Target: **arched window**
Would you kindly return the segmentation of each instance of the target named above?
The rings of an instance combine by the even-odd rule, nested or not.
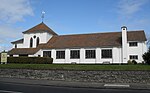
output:
[[[34,39],[30,38],[30,48],[34,47],[33,46],[33,40]]]
[[[15,48],[17,48],[17,44],[15,44]]]
[[[39,37],[37,37],[36,44],[37,47],[39,45],[39,41],[40,41]]]

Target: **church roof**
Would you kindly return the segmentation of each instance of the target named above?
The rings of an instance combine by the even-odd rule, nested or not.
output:
[[[24,39],[19,39],[19,40],[11,42],[12,44],[23,43]]]
[[[35,26],[30,29],[28,29],[28,30],[23,32],[24,34],[27,33],[32,33],[43,32],[47,32],[53,35],[57,35],[57,33],[56,33],[45,24],[43,22]]]
[[[108,32],[106,33],[99,33],[87,34],[83,34],[67,35],[55,35],[47,42],[49,43],[43,44],[38,44],[40,45],[36,48],[18,48],[12,49],[12,50],[7,53],[9,54],[33,54],[37,52],[38,50],[43,49],[57,49],[74,48],[88,48],[105,47],[103,48],[112,47],[121,47],[122,43],[122,36],[121,32]],[[128,31],[127,34],[127,40],[130,41],[140,41],[138,42],[146,41],[146,37],[144,31],[142,30],[138,30],[140,31]]]
[[[8,51],[9,56],[10,55],[15,55],[13,54],[17,55],[22,54],[27,54],[31,55],[35,53],[40,49],[36,48],[13,48],[12,50]]]
[[[49,40],[47,44],[40,44],[41,48],[46,49],[57,49],[61,48],[59,49],[68,48],[86,48],[103,47],[108,47],[121,46],[122,39],[121,32],[111,32],[107,33],[101,33],[87,34],[71,35],[67,35],[53,36],[52,39]],[[146,41],[146,37],[144,31],[130,31],[128,32],[127,33],[127,40],[130,41]]]

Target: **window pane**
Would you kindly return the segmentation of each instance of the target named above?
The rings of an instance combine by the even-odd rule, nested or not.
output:
[[[43,57],[51,57],[51,51],[43,51]]]
[[[129,42],[129,46],[131,47],[134,46],[138,46],[138,43],[136,42]]]
[[[71,50],[70,57],[71,58],[80,58],[80,51],[78,50]]]
[[[38,36],[36,43],[36,47],[37,45],[38,47],[39,43],[40,40]]]
[[[34,47],[33,46],[33,40],[34,39],[30,38],[30,48]]]
[[[56,51],[56,59],[65,59],[65,51]]]
[[[108,49],[106,50],[102,50],[102,58],[112,58],[112,49]]]
[[[130,59],[137,60],[138,60],[138,55],[130,55]]]
[[[86,50],[86,58],[95,58],[96,56],[95,50]]]

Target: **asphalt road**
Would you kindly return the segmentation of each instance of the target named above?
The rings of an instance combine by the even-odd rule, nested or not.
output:
[[[0,82],[0,93],[150,93],[150,90],[136,90],[120,89],[100,89],[84,88],[77,88],[63,87],[47,86],[38,85],[32,84],[34,85],[29,84],[31,85],[27,84],[20,84],[12,83]]]

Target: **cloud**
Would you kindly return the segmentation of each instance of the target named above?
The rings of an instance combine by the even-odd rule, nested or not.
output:
[[[33,10],[30,4],[30,1],[28,0],[0,0],[0,52],[5,49],[6,50],[10,50],[11,46],[11,43],[10,42],[19,38],[21,38],[22,34],[20,31],[22,31],[21,27],[15,27],[17,22],[24,21],[26,16],[32,16],[34,15]]]
[[[144,5],[149,1],[147,0],[120,0],[118,3],[117,7],[118,9],[118,13],[122,15],[123,16],[130,17],[137,13],[138,11],[142,10],[143,5]]]
[[[0,0],[0,21],[3,22],[10,23],[14,23],[19,21],[23,21],[25,16],[30,15],[30,16],[33,15],[33,11],[31,6],[29,0]]]
[[[145,32],[147,32],[149,28],[150,21],[149,14],[150,16],[149,12],[145,12],[148,11],[146,7],[149,6],[149,2],[150,4],[149,0],[117,0],[119,1],[116,6],[117,9],[116,12],[118,15],[118,20],[121,25],[125,25],[130,28],[133,29],[143,29],[147,31]]]
[[[22,31],[22,29],[21,28],[17,28],[13,27],[10,25],[9,25],[3,24],[5,25],[0,25],[0,51],[6,49],[4,50],[9,50],[11,47],[11,43],[9,42],[13,42],[12,41],[17,39],[20,38],[22,37],[20,36],[22,36],[20,31]]]

